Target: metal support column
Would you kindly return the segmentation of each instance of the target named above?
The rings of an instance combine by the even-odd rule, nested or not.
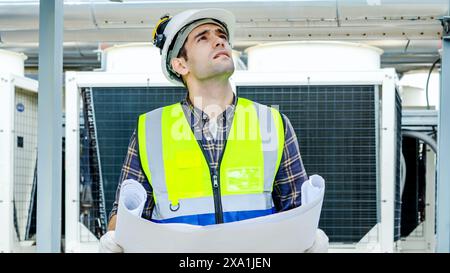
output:
[[[61,198],[62,132],[62,75],[63,45],[63,0],[40,0],[39,17],[39,74],[38,109],[38,167],[37,200],[37,252],[61,252]]]
[[[450,114],[450,55],[450,16],[446,16],[441,19],[443,27],[443,37],[442,42],[443,48],[441,65],[441,81],[439,114],[438,133],[437,173],[437,228],[436,232],[437,236],[436,252],[450,252],[450,171],[450,124],[449,120]]]

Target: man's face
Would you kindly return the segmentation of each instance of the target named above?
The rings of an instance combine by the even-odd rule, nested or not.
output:
[[[232,57],[232,51],[226,34],[221,27],[215,24],[209,23],[197,27],[189,34],[185,43],[185,48],[187,52],[187,58],[186,65],[190,76],[198,80],[206,80],[219,77],[229,78],[234,71],[234,65]]]

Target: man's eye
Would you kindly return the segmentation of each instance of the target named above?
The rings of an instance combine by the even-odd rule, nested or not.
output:
[[[203,36],[199,38],[198,41],[203,40],[207,39],[205,38],[207,37]]]

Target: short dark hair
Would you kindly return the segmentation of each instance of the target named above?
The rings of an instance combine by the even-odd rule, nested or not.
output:
[[[187,53],[186,44],[185,42],[179,52],[178,57],[178,58],[182,57],[183,58],[187,61],[188,60]]]
[[[183,58],[187,61],[188,61],[186,45],[186,42],[185,42],[179,52],[177,57],[179,58]],[[187,84],[184,80],[182,76],[180,74],[180,78],[185,87],[187,88]]]

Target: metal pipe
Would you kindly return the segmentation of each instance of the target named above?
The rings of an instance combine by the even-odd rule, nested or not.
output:
[[[430,147],[433,151],[433,152],[437,154],[437,144],[435,140],[430,136],[424,133],[415,131],[403,130],[402,131],[402,136],[405,137],[410,137],[415,138],[421,140]],[[400,176],[401,182],[400,189],[401,187],[401,194],[402,196],[406,180],[406,163],[403,154],[401,154],[401,166],[400,170],[401,170]]]
[[[403,130],[402,131],[402,136],[405,136],[419,139],[423,141],[436,153],[437,153],[437,144],[435,140],[430,136],[424,133],[415,131]]]
[[[402,152],[401,151],[400,172],[400,180],[401,184],[400,185],[400,189],[401,197],[402,197],[405,184],[406,180],[406,171],[407,173],[406,166],[406,162]]]
[[[38,100],[38,161],[37,204],[37,226],[36,239],[38,252],[61,252],[61,191],[62,139],[62,66],[63,52],[62,48],[63,34],[63,0],[40,0],[39,37],[40,42],[39,49],[39,77]]]
[[[450,79],[448,76],[450,73],[450,9],[449,16],[443,17],[441,21],[443,28],[442,49],[443,47],[441,66],[441,86],[439,103],[438,138],[437,169],[437,209],[436,234],[437,238],[436,251],[450,253],[450,215],[449,211],[450,205],[450,169],[449,165],[450,159],[450,124],[447,119],[450,114]]]

